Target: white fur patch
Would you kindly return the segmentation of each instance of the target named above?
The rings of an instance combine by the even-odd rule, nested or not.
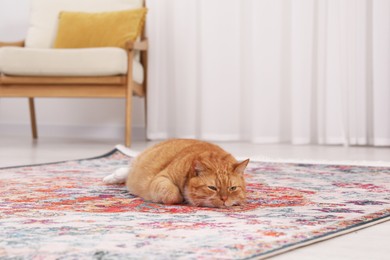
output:
[[[129,172],[129,168],[127,167],[124,167],[117,169],[115,172],[103,178],[103,182],[106,184],[121,184],[125,183]]]

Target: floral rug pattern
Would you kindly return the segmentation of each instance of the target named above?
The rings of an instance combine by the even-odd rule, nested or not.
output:
[[[101,179],[118,168],[127,166],[133,158],[115,150],[109,154],[96,158],[38,165],[0,168],[0,259],[11,259],[177,259],[237,259],[260,258],[279,250],[385,218],[390,217],[390,167],[379,167],[261,162],[251,162],[246,173],[248,196],[248,204],[234,209],[218,209],[193,207],[185,205],[167,206],[146,202],[129,194],[124,185],[104,185]]]

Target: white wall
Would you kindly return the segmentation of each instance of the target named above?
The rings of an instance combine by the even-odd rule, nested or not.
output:
[[[124,131],[124,112],[125,102],[121,99],[49,99],[37,98],[36,103],[38,130],[40,136],[61,136],[84,137],[86,136],[108,138],[122,138]],[[30,4],[31,0],[0,0],[0,41],[14,41],[23,40],[27,34]],[[0,98],[0,134],[19,134],[24,135],[29,134],[29,121],[28,100],[25,98]],[[144,99],[134,98],[133,111],[133,129],[135,129],[133,138],[143,138],[139,135],[143,133],[144,123],[144,107],[143,103]]]

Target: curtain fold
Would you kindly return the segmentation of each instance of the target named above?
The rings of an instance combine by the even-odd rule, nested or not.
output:
[[[373,145],[390,145],[390,1],[383,0],[205,0],[147,0],[149,10],[147,29],[150,46],[148,101],[148,138],[153,139],[162,139],[174,137],[205,139],[215,141],[247,141],[258,143]]]

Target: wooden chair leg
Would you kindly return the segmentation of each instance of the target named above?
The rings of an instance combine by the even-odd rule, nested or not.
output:
[[[148,52],[146,51],[142,52],[141,53],[141,63],[142,63],[144,67],[144,71],[145,75],[144,76],[144,80],[143,84],[145,96],[144,97],[144,110],[145,116],[144,114],[145,124],[145,134],[146,140],[148,140],[149,141],[147,133],[148,122],[147,111],[147,97],[148,91],[147,87],[148,83],[147,78],[148,80],[148,73],[147,75],[148,69]]]
[[[133,71],[133,52],[132,50],[128,52],[128,69],[127,80],[126,97],[125,120],[125,145],[130,148],[131,142],[132,128],[131,122],[132,124],[132,106],[133,86],[133,79],[132,75]]]
[[[128,93],[126,99],[126,109],[125,116],[126,116],[125,123],[125,145],[128,147],[132,146],[131,145],[131,140],[132,130],[131,126],[132,118],[132,93]]]
[[[36,119],[35,110],[34,98],[29,98],[29,103],[30,117],[31,125],[32,135],[33,139],[37,139],[38,138],[37,129]]]
[[[148,107],[147,102],[147,96],[145,93],[144,102],[144,111],[145,115],[144,113],[145,127],[145,138],[147,141],[151,141],[150,140],[148,137],[147,132],[148,122],[147,105]]]

